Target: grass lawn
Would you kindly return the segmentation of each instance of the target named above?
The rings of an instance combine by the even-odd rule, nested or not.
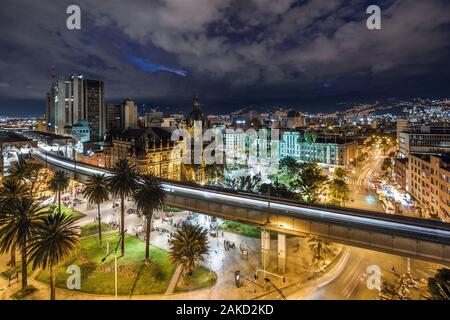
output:
[[[126,236],[126,240],[125,257],[119,258],[118,262],[119,268],[118,281],[119,295],[128,295],[157,294],[164,293],[167,288],[175,269],[169,260],[168,253],[158,248],[151,247],[150,255],[152,260],[152,264],[145,266],[143,262],[145,251],[145,243],[131,236]],[[59,266],[57,276],[57,287],[66,288],[66,282],[70,274],[66,273],[67,267],[71,265],[76,265],[80,267],[81,271],[81,287],[80,292],[96,294],[114,295],[114,256],[111,254],[105,262],[100,262],[106,253],[106,242],[109,242],[110,251],[114,248],[119,238],[117,233],[104,234],[103,240],[104,245],[101,249],[98,244],[98,238],[94,236],[82,238],[80,244],[80,249],[71,257]],[[48,270],[42,270],[37,277],[37,280],[45,283],[49,283],[49,274]]]
[[[181,209],[171,207],[164,205],[163,207],[163,211],[166,212],[172,212],[174,213],[186,211]]]
[[[230,221],[225,221],[220,225],[220,229],[238,234],[244,236],[254,238],[260,238],[261,234],[261,232],[259,228],[249,225],[243,224],[238,222]]]
[[[98,235],[98,222],[91,222],[90,224],[84,225],[81,231],[81,237],[84,237],[92,235]],[[110,232],[115,230],[107,226],[107,224],[103,223],[101,223],[102,236],[104,232],[105,233]]]
[[[217,275],[213,272],[212,272],[210,277],[209,270],[202,267],[198,267],[193,271],[192,275],[186,275],[180,279],[174,292],[182,292],[212,287],[216,283],[217,279]]]
[[[80,219],[86,216],[86,215],[78,211],[74,211],[70,208],[66,206],[62,205],[61,206],[61,210],[64,214],[69,215],[75,217],[76,220]],[[51,207],[46,207],[48,208],[44,208],[47,210],[51,209]],[[56,210],[58,207],[56,203],[56,205]]]

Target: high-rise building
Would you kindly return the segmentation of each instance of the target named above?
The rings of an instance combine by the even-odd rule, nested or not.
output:
[[[397,122],[397,132],[399,147],[399,154],[400,158],[407,158],[411,153],[428,154],[436,154],[450,152],[450,126],[443,124],[439,124],[435,123],[431,124],[413,124],[401,122],[399,126]]]
[[[90,127],[91,133],[91,139],[96,140],[102,140],[104,135],[105,129],[104,102],[104,85],[103,81],[95,80],[84,80],[84,119],[88,121]]]
[[[409,169],[408,190],[414,197],[430,214],[435,215],[448,222],[450,219],[450,154],[436,155],[414,154],[410,154],[409,161]]]
[[[110,132],[113,131],[121,131],[123,130],[122,125],[122,118],[121,105],[113,104],[109,104],[107,105],[106,106],[106,130]]]
[[[139,119],[137,106],[134,101],[129,98],[122,103],[122,125],[124,129],[124,130],[129,129],[133,129],[138,128],[138,119]]]
[[[62,135],[71,135],[73,126],[83,121],[88,121],[92,140],[102,140],[105,129],[104,104],[104,86],[103,81],[95,80],[85,80],[82,75],[73,74],[68,80],[57,80],[50,89],[47,95],[47,131]]]
[[[138,128],[138,121],[139,119],[137,106],[134,101],[128,98],[121,104],[116,105],[112,104],[108,104],[106,107],[106,127],[107,131],[112,132],[118,132],[123,131],[129,129],[134,129]]]

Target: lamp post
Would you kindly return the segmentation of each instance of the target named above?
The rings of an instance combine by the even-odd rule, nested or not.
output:
[[[121,244],[122,239],[127,231],[126,229],[121,235],[116,245],[115,250],[108,253],[107,254],[101,261],[104,262],[107,258],[109,256],[113,253],[114,253],[114,263],[115,281],[115,300],[117,300],[118,296],[118,273],[117,269],[118,269],[117,257],[117,253],[120,242]]]
[[[74,180],[76,180],[77,176],[77,171],[76,173],[77,167],[76,151],[75,148],[72,148],[72,152],[74,161]]]

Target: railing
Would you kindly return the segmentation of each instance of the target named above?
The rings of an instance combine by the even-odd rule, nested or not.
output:
[[[245,199],[259,200],[263,202],[268,202],[272,204],[278,204],[282,205],[293,206],[297,208],[301,208],[317,210],[325,210],[329,212],[356,217],[374,219],[381,221],[400,223],[411,226],[424,227],[435,230],[450,231],[450,224],[438,221],[411,217],[395,215],[390,215],[374,211],[367,211],[350,208],[344,208],[320,204],[316,204],[312,205],[307,203],[288,199],[276,198],[271,197],[269,202],[267,196],[253,193],[245,192],[213,186],[200,185],[190,182],[161,179],[162,183],[171,186],[183,187],[194,190],[203,191],[208,191],[216,194],[239,197]],[[64,161],[68,163],[76,164],[78,169],[85,167],[107,173],[112,172],[107,169],[88,164],[77,162],[60,155],[39,150],[44,154]],[[42,160],[46,161],[45,156]]]

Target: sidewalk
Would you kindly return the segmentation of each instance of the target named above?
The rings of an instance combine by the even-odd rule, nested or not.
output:
[[[218,238],[209,237],[210,252],[203,267],[211,270],[217,274],[217,283],[211,288],[181,293],[173,293],[177,283],[177,273],[182,273],[177,269],[167,289],[166,294],[156,295],[131,296],[122,296],[118,299],[212,299],[217,300],[222,299],[226,300],[237,299],[252,299],[267,293],[262,283],[255,283],[253,277],[256,270],[260,268],[261,261],[260,250],[260,239],[244,237],[233,233],[220,231]],[[313,273],[309,267],[310,251],[305,239],[290,236],[287,240],[287,249],[288,253],[286,279],[285,283],[276,277],[272,279],[273,283],[281,288],[299,283],[306,283]],[[94,295],[61,289],[57,289],[57,299],[81,300],[106,299],[114,299],[114,296],[108,296]],[[151,244],[165,250],[169,249],[168,233],[151,232]],[[32,300],[49,299],[49,290],[48,286],[35,280],[30,277],[29,283],[38,288],[39,292],[28,298]],[[93,222],[97,214],[97,209],[86,210],[86,204],[81,204],[74,209],[87,215],[77,222],[80,226]],[[102,221],[107,222],[113,219],[118,219],[120,215],[120,210],[114,212],[111,201],[101,206]],[[129,215],[125,213],[125,227],[133,237],[133,227],[144,222],[136,215]],[[271,240],[271,262],[266,271],[277,272],[277,240]],[[162,228],[174,233],[177,229],[168,222],[163,222],[161,218],[154,221],[154,227]],[[20,288],[20,282],[0,292],[0,299],[9,299],[9,296]],[[240,289],[235,286],[234,272],[240,270],[243,285]],[[224,250],[224,239],[236,243],[236,249]],[[5,270],[9,255],[3,255],[0,260],[0,271]],[[184,219],[189,213],[185,211],[173,214],[175,219]],[[244,257],[239,249],[240,244],[245,246],[248,251],[248,257]],[[0,290],[7,286],[7,281],[0,279]],[[195,222],[201,224],[208,220],[202,218]],[[126,209],[130,208],[131,204],[126,202]]]

